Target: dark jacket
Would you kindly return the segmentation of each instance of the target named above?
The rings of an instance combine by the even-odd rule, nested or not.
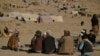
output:
[[[50,36],[47,36],[47,37],[43,39],[42,44],[42,52],[47,54],[52,53],[54,52],[56,48],[55,45],[55,41],[54,37]]]
[[[94,45],[96,38],[95,34],[88,34],[88,38]]]
[[[87,39],[85,39],[80,43],[79,48],[80,51],[82,55],[83,54],[87,52],[93,52],[93,50],[92,46],[93,46],[91,42]]]
[[[89,42],[85,41],[84,42],[84,50],[83,48],[84,52],[93,52],[92,46]]]

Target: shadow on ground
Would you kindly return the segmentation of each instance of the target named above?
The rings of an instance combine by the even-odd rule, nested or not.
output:
[[[2,46],[0,49],[4,50],[8,50],[7,46]]]

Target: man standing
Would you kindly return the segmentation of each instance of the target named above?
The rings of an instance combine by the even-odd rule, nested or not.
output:
[[[96,15],[97,14],[94,14],[91,20],[92,26],[92,30],[94,31],[95,35],[98,35],[99,29],[99,21]]]

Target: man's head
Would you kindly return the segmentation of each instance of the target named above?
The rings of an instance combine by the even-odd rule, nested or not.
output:
[[[92,30],[88,31],[91,33],[89,34],[94,34],[94,31]]]
[[[64,30],[64,34],[65,36],[69,36],[70,35],[70,31],[68,30]]]
[[[42,32],[39,30],[37,30],[35,34],[35,36],[41,36]]]
[[[83,32],[82,39],[87,39],[88,37],[86,33],[84,33]]]

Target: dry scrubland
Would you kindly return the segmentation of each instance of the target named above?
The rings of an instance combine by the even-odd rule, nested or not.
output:
[[[82,29],[87,29],[88,32],[91,28],[91,21],[90,23],[91,17],[87,17],[78,15],[77,17],[72,18],[72,15],[70,13],[72,9],[68,9],[67,13],[65,13],[62,11],[63,12],[58,12],[56,8],[52,6],[56,4],[51,3],[53,4],[47,6],[43,5],[36,6],[30,5],[27,9],[32,10],[32,13],[36,14],[42,11],[46,11],[51,13],[55,15],[59,15],[63,16],[64,22],[60,22],[59,24],[59,22],[49,23],[40,23],[40,24],[32,22],[28,22],[24,23],[14,19],[14,20],[9,22],[5,21],[0,21],[0,30],[3,30],[4,26],[9,26],[7,27],[11,30],[14,30],[15,28],[19,28],[20,32],[20,40],[23,45],[28,44],[30,44],[30,42],[32,38],[33,37],[36,30],[42,30],[40,31],[44,32],[48,30],[51,30],[51,34],[57,39],[58,38],[60,38],[63,33],[63,30],[70,30],[71,32],[71,36],[77,36]],[[45,55],[47,54],[35,53],[27,53],[27,51],[29,48],[24,46],[22,49],[24,50],[16,52],[15,51],[7,50],[4,48],[1,47],[6,46],[9,38],[1,37],[0,40],[0,56],[66,56],[68,55],[63,55],[51,54]],[[26,8],[18,8],[20,9],[14,8],[9,8],[5,6],[3,4],[11,3],[15,4],[15,3],[19,5],[20,6],[28,6],[28,5],[22,2],[20,1],[22,0],[0,0],[0,6],[3,6],[1,7],[0,8],[0,12],[3,12],[5,15],[10,12],[14,11],[18,11],[23,13],[27,12],[26,11]],[[78,3],[82,5],[87,8],[87,13],[91,13],[92,14],[97,13],[95,14],[100,14],[100,0],[78,0]],[[94,51],[93,56],[100,56],[100,46],[96,46],[94,49]],[[75,52],[75,54],[71,56],[77,56],[81,53]],[[97,39],[95,40],[100,41],[100,32],[98,37],[97,35]],[[82,26],[80,24],[80,22],[83,21],[86,23]],[[2,9],[4,8],[8,8],[9,9]],[[33,0],[28,0],[31,1]]]

